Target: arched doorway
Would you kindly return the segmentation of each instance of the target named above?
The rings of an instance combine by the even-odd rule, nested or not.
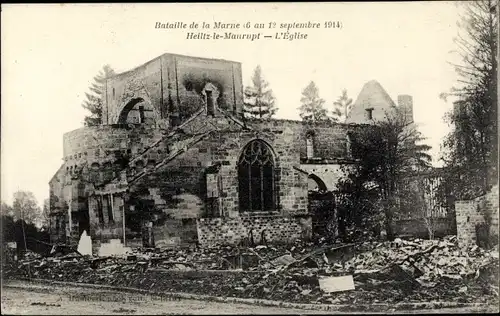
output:
[[[132,99],[124,106],[119,115],[117,124],[154,124],[154,111],[151,105],[142,98],[138,97]]]
[[[311,173],[308,177],[308,205],[309,211],[312,216],[313,235],[317,237],[326,237],[332,234],[336,229],[335,199],[333,193],[328,190],[324,182],[317,176]]]

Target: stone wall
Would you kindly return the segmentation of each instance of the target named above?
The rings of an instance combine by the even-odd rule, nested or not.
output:
[[[87,232],[91,237],[93,241],[105,242],[114,239],[123,239],[123,215],[126,207],[122,194],[114,194],[112,195],[102,195],[104,196],[97,195],[89,197],[89,205],[88,209],[89,219],[89,225],[90,231]]]
[[[64,166],[68,172],[77,167],[85,163],[89,166],[96,163],[100,166],[107,162],[112,163],[116,160],[116,150],[123,154],[135,155],[143,151],[150,145],[161,138],[162,134],[160,130],[143,126],[138,126],[134,128],[128,128],[116,126],[100,126],[98,127],[87,127],[78,129],[64,134],[63,139],[63,154]],[[150,151],[151,157],[146,157],[145,160],[156,158],[158,152]],[[145,165],[148,162],[144,161]]]
[[[299,153],[293,134],[278,134],[249,131],[223,131],[215,133],[191,147],[185,152],[158,170],[150,173],[131,187],[132,196],[144,200],[152,201],[157,209],[162,210],[169,218],[176,219],[202,218],[208,216],[214,204],[216,208],[216,216],[225,216],[231,218],[236,218],[244,215],[239,208],[237,163],[242,150],[247,143],[255,139],[260,139],[266,142],[271,147],[275,154],[275,176],[277,205],[276,214],[307,214],[307,176],[293,168],[299,160]],[[215,200],[210,205],[207,187],[207,173],[210,167],[218,164],[219,169],[215,176],[218,186]],[[174,231],[177,226],[181,236],[182,226],[171,225],[164,227],[164,234],[160,228],[156,228],[155,235],[168,236],[162,239],[170,239],[175,235]],[[186,241],[181,238],[180,242]]]
[[[456,201],[455,205],[457,228],[457,235],[459,242],[466,244],[471,244],[476,243],[477,239],[475,226],[478,224],[484,223],[484,212],[490,212],[492,220],[491,221],[490,234],[498,236],[499,226],[499,208],[498,204],[499,192],[498,193],[499,187],[497,183],[488,193],[473,200],[463,201]]]
[[[148,97],[152,103],[159,102],[157,79],[162,75],[155,70],[158,66],[165,73],[168,88],[163,97],[171,98],[172,91],[179,95],[180,104],[188,110],[182,114],[185,119],[191,114],[191,105],[197,104],[196,115],[167,137],[168,130],[146,124],[138,125],[107,125],[78,129],[64,135],[64,163],[50,184],[54,203],[69,204],[66,219],[69,229],[80,232],[82,227],[88,225],[93,239],[104,240],[123,237],[122,213],[137,200],[144,202],[169,219],[156,222],[153,233],[166,243],[192,241],[192,233],[184,234],[185,230],[193,231],[192,225],[186,226],[180,222],[215,216],[234,219],[250,217],[257,218],[263,214],[240,210],[239,199],[238,161],[244,147],[253,140],[260,140],[267,144],[273,153],[274,160],[275,216],[288,217],[308,214],[308,171],[328,182],[328,189],[332,188],[339,176],[339,167],[348,156],[347,132],[356,126],[336,123],[305,124],[299,121],[280,120],[248,121],[245,126],[237,118],[228,116],[242,99],[239,64],[225,61],[210,61],[187,58],[163,56],[161,60],[151,62],[130,72],[118,75],[108,81],[108,99],[111,85],[115,88],[113,106],[115,112],[106,114],[113,118],[121,111],[120,98]],[[215,84],[220,80],[222,100],[219,105],[224,111],[216,110],[213,116],[198,110],[202,100],[189,98],[189,94],[198,89],[199,81],[208,78]],[[89,198],[87,207],[82,199],[96,194],[116,193],[126,189],[127,181],[129,194],[125,200],[119,195],[120,200],[114,203],[112,221],[106,221],[107,211],[103,205],[104,217],[100,214],[94,197]],[[314,160],[308,159],[306,152],[306,135],[314,135]],[[83,183],[83,194],[73,194],[76,183]],[[89,215],[89,225],[79,216],[86,211]],[[158,113],[165,114],[164,108],[155,108]],[[291,234],[286,225],[283,232],[287,236]],[[113,179],[117,180],[108,186],[104,184]],[[143,176],[140,172],[145,169],[149,171]],[[307,164],[306,172],[299,169]],[[183,86],[172,87],[181,81]],[[138,174],[142,176],[137,180],[133,177]],[[70,210],[78,210],[77,216]],[[279,235],[280,226],[275,226]],[[164,160],[163,166],[156,168]]]
[[[196,219],[171,219],[166,221],[163,225],[153,227],[153,233],[154,237],[155,247],[160,248],[165,248],[171,246],[177,246],[181,244],[194,243],[197,241],[197,228]]]
[[[106,86],[106,105],[103,109],[104,124],[118,124],[120,114],[130,101],[139,99],[152,109],[156,120],[169,119],[174,115],[180,119],[179,124],[198,110],[204,103],[202,90],[207,82],[214,84],[219,92],[217,102],[219,106],[235,114],[240,112],[243,100],[243,90],[241,68],[241,63],[223,60],[202,58],[170,54],[164,54],[138,67],[108,79]]]
[[[398,236],[409,236],[421,238],[428,238],[429,234],[427,228],[423,219],[400,219],[394,221],[393,225],[394,229],[394,233]],[[443,237],[449,235],[454,235],[456,232],[452,218],[443,217],[441,218],[436,218],[434,226],[434,235],[436,238]]]
[[[311,237],[311,217],[294,217],[272,216],[261,216],[259,217],[221,218],[203,218],[197,220],[198,240],[201,246],[209,246],[217,244],[228,244],[232,245],[237,244],[246,238],[250,238],[251,231],[255,243],[261,243],[263,234],[267,242],[280,243],[292,243],[298,239]]]
[[[253,129],[265,132],[274,132],[283,133],[283,131],[288,131],[294,134],[297,139],[296,145],[299,150],[301,162],[307,160],[307,152],[306,141],[307,135],[311,135],[313,142],[313,162],[320,161],[330,163],[340,160],[348,159],[350,154],[348,150],[347,136],[348,132],[360,127],[355,125],[331,122],[305,123],[301,121],[278,119],[270,120],[249,120],[248,123]]]
[[[223,118],[208,118],[204,116],[196,119],[183,129],[187,135],[193,135],[207,129],[206,125],[212,126],[213,133],[198,143],[189,147],[186,151],[160,169],[149,174],[131,187],[134,192],[141,192],[142,197],[151,200],[155,199],[149,190],[154,189],[157,196],[155,204],[179,216],[184,213],[190,213],[186,217],[196,218],[203,216],[204,204],[207,198],[206,193],[206,173],[209,167],[216,165],[220,166],[216,176],[218,184],[218,196],[221,205],[220,216],[239,217],[238,192],[238,173],[237,169],[238,161],[244,147],[252,140],[259,139],[268,144],[274,154],[275,162],[274,174],[278,200],[277,204],[279,211],[294,213],[307,213],[307,176],[293,168],[299,166],[300,156],[300,135],[294,134],[292,130],[281,127],[264,130],[246,130],[231,125]],[[179,197],[180,193],[189,196]],[[196,209],[200,210],[193,213]]]
[[[312,164],[314,163],[306,164],[300,164],[300,169],[307,172],[312,175],[314,175],[321,179],[325,184],[328,191],[334,191],[338,189],[337,185],[339,180],[345,176],[343,169],[343,167],[347,169],[351,164],[339,164],[341,163],[333,164]]]

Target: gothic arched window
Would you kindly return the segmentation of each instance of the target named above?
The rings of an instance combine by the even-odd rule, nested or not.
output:
[[[274,159],[270,148],[262,141],[258,140],[254,140],[245,147],[240,157],[238,164],[239,193],[240,211],[270,211],[274,210]]]

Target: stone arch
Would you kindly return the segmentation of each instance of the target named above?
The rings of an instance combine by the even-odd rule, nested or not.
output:
[[[112,120],[112,123],[119,124],[125,124],[136,123],[134,124],[140,123],[140,120],[152,120],[152,123],[156,124],[160,117],[158,110],[154,106],[150,99],[146,96],[141,95],[130,98],[124,105],[119,108],[115,115],[116,115],[114,120]],[[141,117],[141,114],[135,115],[136,121],[131,123],[129,120],[129,115],[131,111],[135,109],[137,105],[142,106],[145,112],[151,112],[153,115],[148,115],[144,117]]]
[[[255,134],[252,139],[251,139],[247,142],[243,148],[240,153],[240,156],[251,143],[257,141],[262,143],[270,150],[270,154],[271,152],[275,164],[279,164],[280,157],[276,153],[273,147],[274,146],[271,146],[269,142],[263,139],[259,134]]]
[[[312,217],[312,230],[316,236],[326,236],[333,232],[335,236],[336,227],[337,223],[336,218],[336,212],[335,199],[333,193],[329,191],[326,185],[322,179],[316,175],[311,173],[308,177],[308,209]]]
[[[144,98],[133,98],[123,106],[123,107],[119,113],[117,123],[120,124],[125,124],[127,123],[127,119],[130,112],[138,103],[144,102]]]
[[[309,191],[316,189],[321,192],[325,192],[327,191],[327,187],[323,180],[314,174],[310,174],[308,177],[308,187]]]

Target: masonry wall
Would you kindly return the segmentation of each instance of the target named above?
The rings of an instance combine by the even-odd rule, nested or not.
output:
[[[100,126],[98,127],[87,127],[78,129],[64,134],[63,139],[63,152],[64,168],[69,171],[83,164],[90,166],[95,163],[101,166],[105,163],[114,163],[116,159],[116,151],[123,155],[137,155],[163,136],[159,129],[142,126],[138,126],[134,128],[129,128],[113,126]],[[151,157],[146,157],[149,159],[155,159],[157,155],[158,151],[150,151]]]
[[[223,60],[201,58],[170,54],[164,54],[132,70],[108,79],[106,87],[106,105],[103,110],[104,124],[116,124],[123,109],[131,100],[140,98],[152,109],[157,120],[169,120],[174,116],[178,118],[180,123],[197,111],[204,102],[201,92],[207,82],[214,84],[220,93],[217,102],[219,106],[235,114],[240,113],[243,100],[243,92],[241,68],[241,63]]]
[[[348,169],[352,164],[342,164],[338,163],[334,164],[312,164],[314,163],[307,164],[303,163],[300,165],[300,169],[319,177],[325,184],[328,191],[334,191],[338,189],[337,185],[339,180],[343,178],[345,175],[343,168]]]
[[[133,186],[133,195],[141,199],[153,201],[155,206],[163,211],[169,218],[177,220],[193,218],[202,218],[208,215],[209,208],[211,204],[207,204],[207,189],[206,176],[208,166],[219,164],[221,168],[217,174],[219,186],[218,198],[215,203],[218,215],[229,218],[237,218],[243,215],[239,209],[237,163],[243,147],[257,136],[249,132],[227,132],[216,134],[193,147],[160,170],[150,174]],[[270,135],[259,135],[259,139],[266,141],[276,151],[280,151],[281,155],[276,157],[275,179],[277,184],[277,195],[279,206],[275,215],[294,214],[302,214],[307,213],[307,177],[293,169],[293,162],[299,159],[298,152],[286,138],[275,138]],[[159,235],[163,239],[172,239],[175,234],[175,228],[179,227],[178,236],[183,226],[170,222],[165,224],[163,231],[155,229],[155,241]]]
[[[148,203],[165,218],[156,221],[154,228],[155,238],[165,244],[179,243],[194,239],[192,220],[214,216],[228,218],[257,217],[265,214],[246,214],[239,209],[237,164],[243,149],[251,141],[257,139],[264,141],[273,151],[275,162],[276,211],[271,216],[280,217],[306,216],[308,212],[308,174],[296,169],[309,163],[314,173],[332,183],[338,178],[339,161],[346,157],[346,131],[353,127],[348,125],[327,123],[305,125],[299,121],[276,120],[248,123],[249,128],[243,127],[223,113],[217,112],[215,116],[199,115],[185,125],[175,138],[165,138],[166,131],[148,126],[136,126],[132,128],[111,125],[80,129],[64,134],[64,163],[56,178],[64,181],[50,184],[55,196],[69,203],[75,203],[74,195],[70,193],[73,180],[81,180],[84,185],[84,194],[90,195],[105,182],[125,175],[120,172],[127,165],[127,176],[130,181],[133,175],[145,168],[151,168],[166,158],[175,147],[181,148],[197,135],[206,134],[205,138],[197,143],[186,147],[186,151],[159,169],[150,172],[129,187],[130,193],[121,206],[121,200],[115,202],[113,221],[107,221],[105,208],[103,218],[98,215],[95,197],[89,198],[88,209],[90,220],[90,235],[98,241],[123,237],[122,205],[128,211],[127,206],[138,200]],[[317,137],[315,155],[320,161],[307,162],[305,136],[311,132]],[[215,174],[214,178],[217,184],[217,193],[215,199],[207,199],[207,174],[211,172]],[[69,222],[80,223],[69,211],[65,219]],[[132,163],[120,164],[116,157],[132,159]],[[84,208],[80,200],[76,205],[78,210]],[[208,171],[218,165],[216,172]],[[332,162],[327,167],[320,164]]]
[[[176,239],[182,232],[184,225],[174,221],[205,218],[214,215],[227,218],[253,217],[262,215],[255,213],[246,214],[239,209],[237,164],[243,148],[252,140],[259,139],[270,145],[275,157],[275,180],[277,208],[273,216],[294,216],[308,214],[307,175],[294,168],[300,166],[300,149],[303,141],[301,134],[282,124],[277,124],[270,127],[264,126],[254,130],[243,129],[230,121],[221,117],[210,118],[205,116],[201,116],[182,128],[186,135],[192,135],[212,129],[213,133],[198,143],[189,147],[185,152],[158,170],[150,173],[131,186],[131,198],[152,202],[156,208],[166,214],[170,221],[161,224],[162,228],[155,224],[155,240],[159,236],[166,244],[183,242]],[[219,166],[215,174],[218,192],[215,201],[207,199],[207,175],[214,166]],[[301,124],[293,124],[298,129]],[[216,211],[210,210],[215,205]]]
[[[121,194],[112,195],[113,205],[102,200],[112,196],[106,196],[103,197],[96,195],[89,197],[89,209],[88,207],[90,226],[90,232],[87,232],[91,237],[94,242],[98,243],[107,242],[111,239],[121,239],[123,242],[123,217],[125,205],[123,197]],[[102,208],[98,208],[98,199],[101,199]]]
[[[64,178],[62,178],[62,172],[58,171],[51,181],[49,185],[49,203],[50,207],[49,218],[50,231],[49,231],[51,243],[59,243],[57,242],[66,243],[66,220],[68,213],[68,203],[70,202],[69,197],[64,195]]]
[[[398,236],[409,236],[421,238],[428,238],[429,234],[425,223],[423,219],[398,219],[400,220],[395,220],[393,225],[394,229],[394,233]],[[434,236],[438,238],[443,237],[449,235],[454,235],[455,231],[452,219],[445,217],[433,219],[435,220],[434,232]]]
[[[113,126],[83,127],[63,135],[63,164],[49,183],[50,191],[51,228],[51,234],[54,242],[67,242],[63,238],[63,228],[70,242],[78,242],[79,236],[84,228],[91,236],[105,239],[122,235],[122,227],[120,222],[96,224],[96,216],[92,217],[92,211],[89,212],[89,204],[92,208],[92,200],[87,204],[87,198],[97,186],[118,176],[120,171],[123,167],[124,160],[144,151],[160,138],[162,134],[160,130],[143,126],[128,128]],[[156,150],[150,150],[147,155],[143,155],[142,160],[137,162],[138,167],[143,168],[155,161],[162,153]],[[87,227],[89,219],[94,221],[94,225]],[[122,214],[117,214],[114,218],[120,218]],[[109,227],[102,231],[102,226]]]
[[[258,217],[220,218],[202,218],[197,221],[198,237],[199,243],[204,246],[210,246],[218,244],[225,244],[234,245],[239,243],[246,238],[250,239],[252,234],[255,243],[262,243],[262,237],[263,235],[267,242],[276,243],[292,243],[298,239],[306,239],[311,237],[311,217],[292,217],[270,216],[261,216]]]
[[[75,179],[75,175],[73,171],[66,171],[63,165],[61,166],[49,183],[49,200],[50,210],[49,214],[50,234],[51,242],[56,243],[66,243],[71,235],[78,230],[78,225],[75,226],[74,213],[79,211],[78,196],[78,183]]]
[[[467,244],[473,244],[477,242],[476,229],[476,225],[479,224],[484,223],[484,217],[483,215],[485,211],[490,213],[492,217],[492,224],[490,230],[490,234],[498,236],[499,226],[499,214],[498,193],[499,188],[498,184],[492,188],[492,190],[485,195],[469,201],[459,201],[455,202],[455,206],[457,227],[457,236],[460,243]]]
[[[349,158],[347,139],[348,132],[361,127],[350,124],[328,122],[306,123],[299,121],[276,119],[270,120],[249,120],[248,124],[253,128],[264,132],[271,131],[283,132],[286,131],[294,134],[297,139],[295,146],[299,149],[301,162],[307,160],[307,152],[306,141],[307,135],[311,134],[313,139],[314,149],[314,160],[319,160],[323,162],[330,160],[330,164],[340,159],[344,160]]]
[[[162,225],[158,226],[154,226],[153,231],[154,239],[155,243],[155,247],[160,248],[166,248],[180,245],[185,244],[196,243],[198,239],[196,221],[196,219],[169,219]]]
[[[162,108],[161,87],[160,82],[162,77],[161,70],[161,58],[156,58],[134,69],[124,73],[119,74],[107,80],[106,85],[106,94],[105,103],[103,107],[103,124],[117,124],[120,113],[123,109],[131,100],[140,98],[143,99],[154,112],[155,116],[161,119],[162,115]],[[173,82],[173,74],[163,78],[166,87],[171,87],[171,82]]]

